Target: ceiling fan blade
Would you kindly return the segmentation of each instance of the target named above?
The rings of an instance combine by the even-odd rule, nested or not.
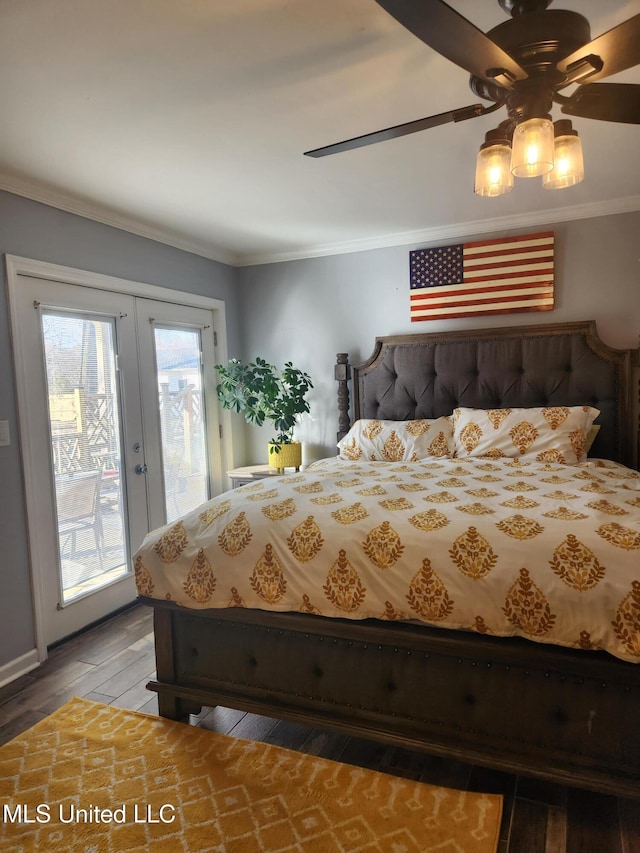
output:
[[[513,58],[468,20],[441,0],[376,0],[385,10],[421,40],[445,57],[477,77],[510,90],[515,81],[528,77],[527,73]]]
[[[578,88],[574,94],[562,104],[561,111],[565,114],[606,121],[636,124],[640,124],[640,85],[634,84],[596,83],[589,83]]]
[[[585,75],[585,82],[591,83],[640,64],[640,13],[598,37],[558,62],[558,69],[564,73],[571,73],[572,66],[576,67],[591,56],[598,57],[600,62],[590,64],[597,69],[594,73]]]
[[[475,104],[470,106],[420,119],[356,137],[316,149],[304,152],[305,156],[317,158],[353,149],[404,136],[451,122],[458,122],[481,115],[487,112],[493,111],[494,108],[486,108],[479,104]]]

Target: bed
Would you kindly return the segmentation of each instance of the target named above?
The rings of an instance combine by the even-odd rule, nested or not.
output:
[[[160,715],[178,720],[207,706],[221,705],[306,723],[483,765],[627,797],[640,797],[640,476],[638,472],[638,350],[616,350],[602,343],[592,321],[378,338],[370,359],[355,367],[340,353],[336,365],[340,460],[323,460],[306,472],[279,477],[283,494],[260,482],[217,497],[186,519],[150,535],[134,560],[139,599],[154,609],[157,678],[147,686],[158,693]],[[518,454],[438,455],[441,438],[430,445],[434,455],[422,460],[403,456],[359,459],[358,428],[371,422],[409,425],[456,419],[457,438],[478,442],[474,412],[519,411],[597,411],[598,430],[586,462],[572,464],[543,448],[538,459],[526,457],[531,437],[518,432]],[[562,588],[573,571],[573,621],[567,636],[555,635],[557,610],[528,571],[533,539],[549,528],[557,532],[549,576]],[[308,594],[291,581],[292,598],[283,593],[282,552],[292,551],[309,575],[323,550],[328,517],[341,525],[342,545],[320,592]],[[454,529],[453,516],[466,519],[447,547],[454,565],[471,549],[473,569],[441,581],[445,557],[433,550],[437,528]],[[460,583],[479,591],[496,561],[513,572],[502,592],[479,592],[464,620],[456,609]],[[245,577],[230,587],[211,565],[201,532],[211,524],[217,544]],[[597,585],[615,602],[603,629],[581,629]],[[361,515],[369,506],[361,492],[373,492],[372,500],[386,504],[387,522],[374,526],[378,534],[363,544]],[[264,548],[259,542],[256,506],[287,534]],[[187,529],[198,545],[179,577],[175,555],[185,546]],[[353,542],[358,541],[382,580],[365,578]],[[393,601],[389,576],[407,571],[402,597]],[[486,546],[488,525],[501,530],[499,555]],[[594,531],[576,536],[591,523],[574,518],[595,513]],[[610,578],[621,574],[623,591],[611,592]],[[417,544],[409,540],[409,527],[419,529]]]

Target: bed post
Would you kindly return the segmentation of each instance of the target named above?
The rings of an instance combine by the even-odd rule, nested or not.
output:
[[[348,360],[348,353],[338,353],[334,374],[338,384],[337,398],[338,404],[338,425],[337,440],[340,441],[346,434],[350,428],[349,409],[349,392],[348,385],[351,375],[351,370]]]
[[[179,696],[179,686],[176,671],[176,663],[174,651],[174,622],[171,610],[160,607],[154,605],[154,628],[157,681],[150,681],[147,685],[147,689],[155,690],[158,695],[159,716],[179,721],[188,720],[189,714],[199,714],[203,705],[196,702],[187,700]]]

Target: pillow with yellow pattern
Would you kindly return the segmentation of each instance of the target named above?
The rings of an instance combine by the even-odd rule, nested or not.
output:
[[[355,422],[347,434],[338,442],[339,456],[343,459],[369,461],[419,461],[423,459],[453,457],[453,441],[451,420],[448,416],[435,419],[421,419],[402,421],[394,421],[370,419],[361,419]]]
[[[456,457],[532,457],[541,462],[555,462],[573,464],[584,461],[586,457],[587,436],[594,420],[600,412],[591,406],[550,406],[538,408],[508,408],[487,410],[464,408],[455,409],[452,416],[455,453]]]

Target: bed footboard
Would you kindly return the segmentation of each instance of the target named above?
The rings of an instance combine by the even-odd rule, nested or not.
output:
[[[328,620],[313,616],[244,610],[189,611],[161,601],[142,600],[154,607],[158,675],[148,688],[158,692],[161,715],[177,719],[206,705],[220,705],[297,721],[500,769],[628,797],[639,797],[640,759],[640,668],[598,653],[549,648],[517,639],[499,639],[463,632],[440,632],[412,624]]]

